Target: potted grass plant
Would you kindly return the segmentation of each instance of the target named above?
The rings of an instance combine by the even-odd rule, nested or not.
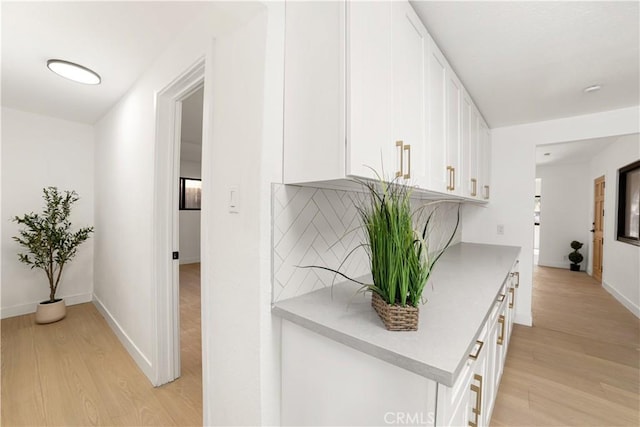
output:
[[[416,331],[418,326],[419,307],[426,284],[436,263],[452,242],[460,223],[459,207],[455,227],[444,245],[436,250],[429,247],[429,238],[428,234],[431,229],[434,210],[430,212],[419,230],[416,224],[427,206],[443,202],[431,202],[414,209],[411,200],[412,187],[400,184],[396,180],[389,182],[380,179],[376,181],[359,181],[365,189],[365,197],[357,207],[365,237],[364,241],[358,246],[364,248],[368,255],[373,283],[368,284],[352,278],[335,269],[319,266],[306,266],[310,268],[319,268],[327,270],[362,285],[362,290],[372,293],[372,305],[388,330],[397,331]]]
[[[88,239],[94,227],[84,227],[74,232],[70,220],[72,205],[80,199],[75,191],[60,191],[55,187],[48,187],[43,189],[43,197],[45,201],[45,206],[42,213],[29,213],[22,216],[15,216],[12,220],[24,227],[19,230],[19,235],[12,238],[27,251],[18,254],[19,260],[31,268],[38,268],[43,270],[48,278],[49,290],[49,299],[39,303],[36,310],[36,323],[50,323],[63,319],[66,314],[66,307],[63,299],[56,298],[64,267],[75,257],[79,245]]]

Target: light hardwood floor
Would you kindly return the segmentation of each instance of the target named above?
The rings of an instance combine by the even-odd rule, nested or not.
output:
[[[536,267],[534,273],[533,308],[533,328],[515,325],[509,348],[505,368],[491,422],[491,426],[516,426],[520,425],[547,426],[596,426],[640,425],[640,321],[620,304],[587,274],[546,267]]]
[[[2,426],[80,426],[103,425],[138,426],[179,426],[202,425],[202,403],[199,264],[181,265],[180,273],[181,291],[181,356],[182,376],[178,380],[158,388],[154,388],[124,349],[103,318],[91,303],[68,307],[67,317],[62,321],[48,325],[34,325],[34,314],[5,319],[1,323],[1,418]]]

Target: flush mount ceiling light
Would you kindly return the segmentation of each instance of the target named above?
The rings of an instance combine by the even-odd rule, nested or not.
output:
[[[68,61],[56,59],[51,59],[47,61],[47,67],[53,72],[65,78],[79,83],[95,85],[100,84],[101,80],[100,76],[95,72],[85,67]]]
[[[552,154],[550,152],[546,152],[545,154],[544,152],[544,156],[549,156]]]
[[[601,89],[601,85],[597,84],[584,88],[586,89],[582,90],[586,93],[594,92],[599,90]]]

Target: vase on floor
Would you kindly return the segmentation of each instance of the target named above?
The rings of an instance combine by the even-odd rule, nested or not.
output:
[[[35,315],[35,319],[36,323],[41,324],[45,324],[52,323],[58,321],[62,319],[66,316],[66,307],[64,299],[57,299],[53,302],[49,301],[50,300],[44,301],[38,304]]]

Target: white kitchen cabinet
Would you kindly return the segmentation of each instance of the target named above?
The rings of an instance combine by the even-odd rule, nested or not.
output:
[[[380,172],[383,167],[387,171],[395,167],[395,156],[402,156],[402,148],[396,155],[393,131],[394,72],[392,52],[392,23],[393,4],[389,2],[347,2],[347,66],[346,73],[347,101],[346,118],[347,128],[346,151],[346,170],[344,174],[352,176],[376,178],[371,168]]]
[[[461,171],[462,137],[463,128],[462,115],[464,89],[460,81],[451,68],[447,68],[447,104],[446,108],[447,112],[447,162],[448,182],[447,191],[452,194],[463,194],[461,186]]]
[[[411,185],[416,185],[421,188],[427,188],[425,157],[426,141],[426,101],[425,97],[427,73],[426,53],[428,48],[429,38],[425,28],[408,2],[393,2],[393,42],[392,46],[393,58],[393,103],[394,107],[393,122],[393,137],[398,145],[395,149],[403,151],[400,155],[401,165],[396,167],[396,173],[400,172],[404,179],[408,179]]]
[[[434,426],[436,407],[436,382],[389,363],[368,355],[288,321],[282,320],[282,394],[281,421],[282,426],[308,426],[357,425],[378,426],[400,424]]]
[[[469,426],[473,423],[478,426],[485,424],[481,420],[484,413],[483,405],[486,400],[487,354],[489,347],[487,343],[489,329],[484,325],[468,358],[458,378],[452,387],[440,385],[438,389],[438,398],[439,406],[435,425],[452,426]]]
[[[447,127],[447,72],[448,65],[443,55],[431,38],[430,40],[427,58],[428,70],[427,100],[428,108],[428,118],[427,123],[428,129],[427,152],[427,172],[429,176],[429,189],[444,193],[448,190],[450,176],[448,168],[446,131]]]
[[[486,201],[490,200],[491,192],[491,142],[490,131],[486,123],[480,117],[478,130],[479,134],[479,176],[481,188],[481,194],[482,200]]]
[[[447,250],[433,277],[436,282],[439,276],[447,279],[447,286],[432,294],[428,304],[421,308],[418,331],[404,333],[387,331],[372,308],[370,296],[355,295],[359,286],[353,283],[343,283],[276,303],[271,311],[281,318],[281,364],[282,382],[281,419],[283,425],[394,425],[485,426],[489,424],[501,376],[508,334],[504,316],[509,314],[509,290],[513,283],[513,265],[520,248],[462,243]]]
[[[465,197],[476,199],[480,199],[478,167],[479,167],[478,130],[479,114],[470,97],[465,90],[462,100],[462,110],[461,137],[462,141],[461,166],[461,183],[460,181],[461,194]]]
[[[489,142],[478,128],[481,117],[464,88],[408,2],[286,2],[283,173],[283,183],[345,188],[351,186],[349,179],[355,177],[376,179],[379,171],[387,180],[398,179],[421,190],[485,201],[480,195],[489,195],[489,156],[483,156]]]
[[[463,127],[463,97],[464,89],[460,81],[435,43],[431,39],[427,57],[428,61],[428,85],[426,95],[428,107],[428,117],[427,121],[429,129],[427,143],[427,172],[429,176],[429,189],[447,194],[462,195],[463,191],[461,187],[462,169],[462,162],[461,158],[463,147],[462,139]]]
[[[339,180],[351,177],[377,178],[374,171],[382,173],[389,179],[399,177],[414,185],[425,187],[423,158],[426,135],[426,108],[425,101],[427,32],[408,2],[288,2],[286,10],[284,138],[284,183],[304,183]]]

